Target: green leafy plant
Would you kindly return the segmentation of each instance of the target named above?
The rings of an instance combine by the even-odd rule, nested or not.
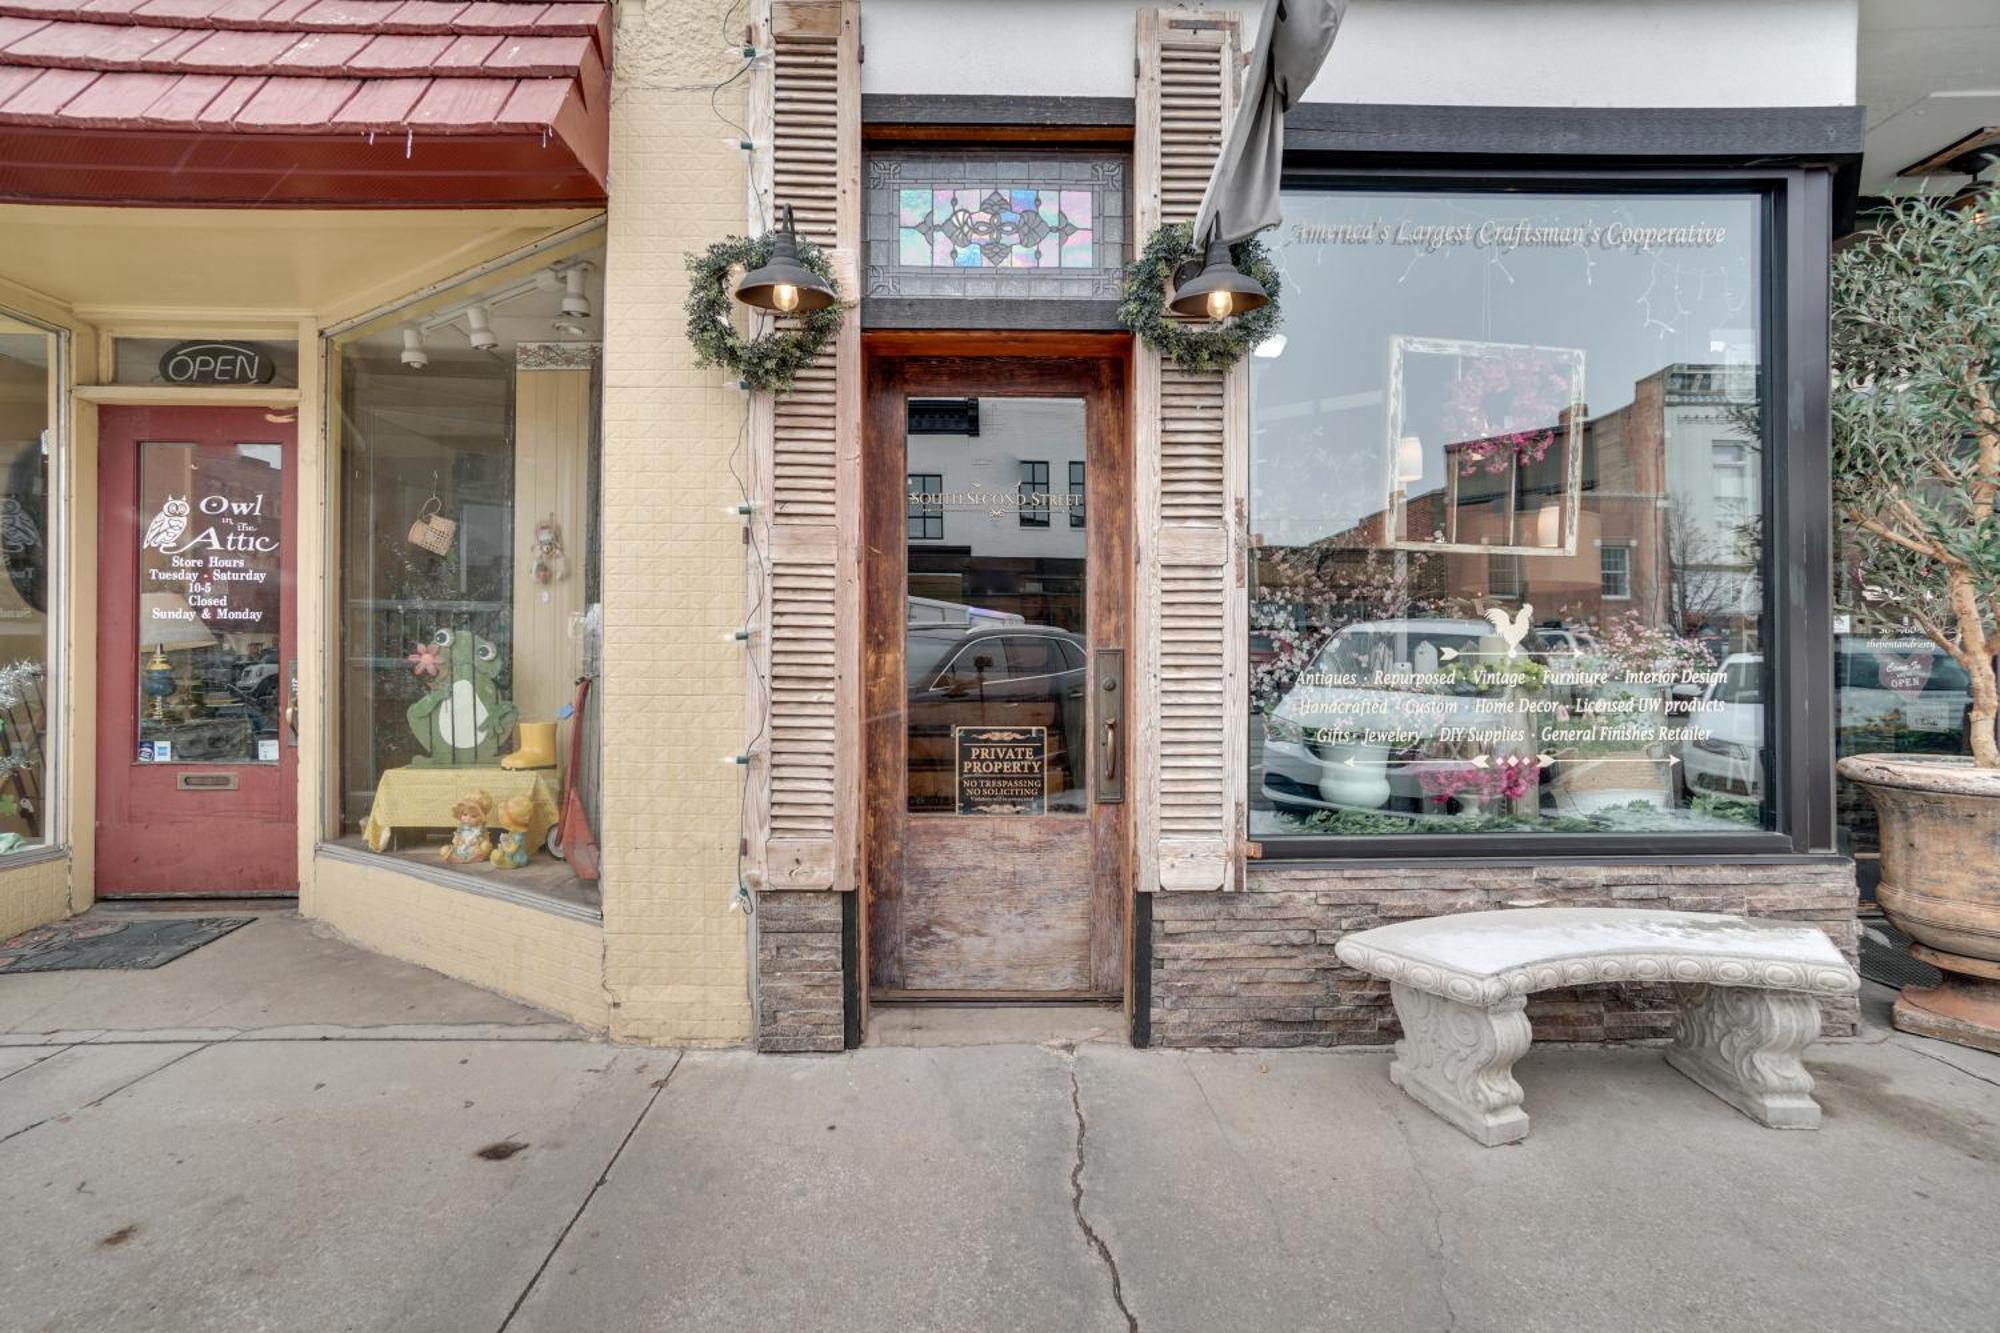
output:
[[[1165,224],[1154,231],[1140,255],[1126,268],[1119,320],[1138,337],[1188,372],[1210,372],[1228,369],[1276,332],[1281,325],[1279,276],[1262,244],[1253,238],[1231,247],[1231,259],[1240,271],[1263,287],[1271,301],[1262,307],[1220,322],[1176,318],[1166,309],[1174,273],[1181,262],[1199,257],[1191,241],[1191,223]]]
[[[735,311],[730,279],[733,269],[753,270],[770,261],[775,237],[770,232],[756,238],[728,237],[684,258],[691,286],[683,309],[687,317],[687,337],[695,351],[697,368],[721,367],[736,375],[749,389],[786,393],[792,390],[798,374],[833,345],[849,303],[839,302],[822,309],[792,317],[756,339],[744,339],[732,321]],[[798,263],[837,290],[839,283],[832,265],[818,248],[801,239],[798,245]]]
[[[1971,677],[1971,737],[1974,760],[1981,768],[2000,768],[1994,721],[2000,712],[1994,657],[2000,625],[2000,261],[2000,187],[1956,204],[1922,196],[1891,201],[1878,227],[1835,256],[1832,269],[1833,435],[1834,501],[1857,563],[1849,607],[1863,624],[1882,632],[1921,632],[1950,655]]]

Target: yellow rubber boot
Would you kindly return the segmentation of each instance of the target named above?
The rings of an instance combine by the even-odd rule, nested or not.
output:
[[[522,722],[518,724],[519,746],[515,751],[501,758],[500,766],[507,770],[551,769],[557,767],[556,736],[557,724],[553,722]]]

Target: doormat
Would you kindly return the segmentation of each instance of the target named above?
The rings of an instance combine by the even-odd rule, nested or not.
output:
[[[0,943],[0,974],[70,970],[148,970],[162,966],[257,919],[253,916],[114,919],[81,917],[41,927]]]
[[[1911,939],[1882,920],[1864,920],[1860,948],[1860,970],[1864,978],[1899,989],[1911,986],[1932,987],[1941,984],[1942,974],[1938,969],[1911,956],[1907,951]]]

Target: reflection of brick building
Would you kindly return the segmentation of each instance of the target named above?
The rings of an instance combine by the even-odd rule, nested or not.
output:
[[[1406,564],[1410,599],[1434,611],[1474,612],[1489,605],[1533,604],[1537,621],[1592,628],[1630,614],[1647,624],[1712,635],[1734,649],[1752,643],[1761,606],[1748,533],[1761,510],[1755,423],[1756,381],[1751,368],[1674,364],[1634,384],[1631,403],[1582,423],[1576,541],[1565,552],[1558,517],[1569,472],[1562,432],[1540,460],[1491,471],[1471,460],[1466,441],[1446,445],[1454,481],[1405,498],[1402,532],[1410,540],[1517,550],[1447,550]],[[1387,561],[1393,509],[1384,509],[1321,541],[1299,548],[1267,548],[1260,554],[1259,585],[1281,599],[1291,587],[1344,589],[1369,579],[1367,553]]]

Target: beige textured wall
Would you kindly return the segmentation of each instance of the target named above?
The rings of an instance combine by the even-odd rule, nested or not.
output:
[[[745,401],[719,372],[694,370],[680,310],[687,286],[681,255],[745,228],[746,168],[742,153],[723,142],[736,134],[710,111],[708,88],[735,71],[721,34],[729,0],[620,5],[613,94],[612,187],[607,261],[604,478],[606,547],[603,807],[605,981],[613,997],[612,1034],[630,1041],[711,1044],[743,1043],[752,1033],[745,917],[732,911],[741,770],[720,762],[744,745],[744,656],[722,637],[745,615],[743,523],[724,511],[741,498],[727,466],[744,422]],[[719,106],[741,123],[747,78],[723,91]]]
[[[0,868],[0,942],[40,925],[64,918],[72,913],[70,898],[70,865],[67,857],[58,856],[17,867]]]
[[[430,968],[546,1010],[596,1031],[607,1027],[607,998],[600,983],[603,932],[595,925],[434,884],[394,870],[319,857],[314,871],[319,887],[311,914],[362,946]]]

